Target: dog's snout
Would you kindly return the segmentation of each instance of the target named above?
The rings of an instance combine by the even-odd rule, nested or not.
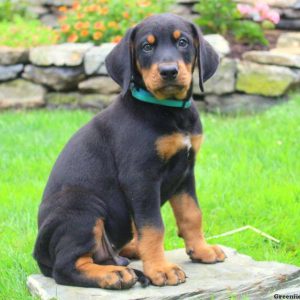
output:
[[[170,63],[166,64],[160,64],[159,67],[159,72],[161,76],[164,80],[172,80],[176,79],[176,78],[178,74],[178,67],[177,63]]]

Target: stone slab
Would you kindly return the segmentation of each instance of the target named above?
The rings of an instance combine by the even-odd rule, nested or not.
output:
[[[288,52],[284,53],[265,51],[250,51],[244,53],[243,56],[244,59],[250,61],[265,64],[277,65],[293,67],[298,68],[300,68],[300,55],[293,54],[289,53]]]
[[[299,82],[299,76],[296,72],[289,68],[281,66],[269,65],[264,65],[251,62],[247,61],[241,61],[238,65],[238,69],[236,85],[236,90],[245,92],[248,94],[255,94],[272,97],[276,96],[280,96],[284,94],[294,85]]]
[[[106,76],[96,76],[98,77],[89,78],[86,80],[79,83],[78,87],[81,92],[86,93],[96,93],[105,94],[107,95],[119,93],[121,90],[120,86],[111,79],[110,77]]]
[[[236,60],[224,57],[222,58],[219,66],[216,72],[209,80],[204,83],[204,90],[205,94],[215,94],[220,95],[234,92],[235,88],[235,77],[237,69],[237,62]],[[199,75],[198,68],[196,68],[193,75],[193,93],[196,95],[201,95],[202,93],[199,86]]]
[[[204,35],[204,39],[216,50],[221,57],[230,53],[230,48],[229,43],[222,35],[218,34],[206,34],[208,35]]]
[[[0,109],[7,108],[13,108],[17,107],[28,108],[43,106],[45,103],[44,97],[45,97],[46,90],[41,86],[21,79],[11,81],[0,84]]]
[[[82,64],[85,53],[93,46],[89,43],[80,44],[66,43],[59,45],[43,46],[37,47],[30,49],[29,56],[30,62],[35,65],[42,66],[78,66]]]
[[[13,48],[5,46],[0,46],[0,64],[3,65],[12,65],[22,63],[26,63],[28,62],[28,58],[29,52],[27,49],[23,48]]]
[[[19,65],[9,65],[11,66],[0,65],[0,81],[5,81],[10,80],[15,78],[21,73],[23,69],[23,65],[21,64],[17,64]]]
[[[115,43],[104,43],[100,46],[96,46],[90,49],[85,55],[84,61],[84,65],[85,73],[88,75],[98,74],[99,75],[108,75],[105,64],[105,59],[106,57],[116,45]]]
[[[30,275],[27,280],[27,285],[32,295],[36,296],[40,299],[45,300],[86,300],[94,300],[111,299],[115,300],[148,299],[158,300],[163,299],[228,299],[232,296],[236,295],[240,299],[270,299],[278,291],[284,290],[285,293],[292,292],[300,294],[300,268],[295,266],[274,262],[261,262],[253,260],[251,257],[237,253],[234,249],[223,247],[228,259],[223,263],[215,264],[211,265],[207,264],[198,264],[190,262],[183,248],[167,252],[166,255],[169,260],[180,265],[185,271],[188,277],[186,283],[176,286],[155,287],[151,286],[143,288],[137,283],[132,289],[120,291],[115,291],[91,288],[69,287],[55,284],[54,280],[38,274]],[[141,270],[141,261],[136,261],[130,265]]]
[[[281,34],[278,39],[276,47],[279,48],[300,48],[300,32],[287,32],[282,34]]]

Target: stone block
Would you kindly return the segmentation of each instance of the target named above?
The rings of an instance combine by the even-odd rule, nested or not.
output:
[[[5,81],[9,80],[14,79],[21,73],[23,69],[23,65],[21,64],[17,64],[19,65],[1,66],[0,64],[0,81]]]
[[[46,91],[42,86],[20,79],[15,80],[0,84],[0,108],[11,108],[20,107],[25,108],[43,106],[45,102],[44,98]]]
[[[299,55],[288,53],[281,52],[259,51],[251,51],[243,53],[243,57],[244,59],[250,61],[258,63],[274,65],[287,66],[291,67],[300,68],[300,53]]]
[[[100,76],[96,77],[93,77],[79,83],[79,90],[84,93],[95,93],[106,94],[106,95],[119,93],[121,90],[120,86],[111,79],[110,77],[106,76]]]
[[[4,46],[0,46],[0,65],[13,65],[23,63],[27,63],[28,61],[28,57],[29,53],[28,49],[22,48],[13,48]]]
[[[230,50],[229,42],[221,35],[217,34],[207,34],[209,35],[204,35],[204,39],[212,45],[214,49],[218,52],[220,56],[223,56],[229,54]]]
[[[300,48],[300,32],[288,32],[280,35],[277,42],[277,48]]]
[[[31,49],[29,53],[29,58],[31,63],[35,65],[42,66],[80,66],[83,62],[84,56],[87,51],[93,46],[89,43],[84,44],[80,44],[66,43],[66,44],[47,46],[42,46]]]
[[[34,66],[32,65],[27,65],[22,76],[24,78],[39,84],[42,84],[56,91],[67,91],[77,89],[78,83],[85,78],[83,67],[75,67],[71,68],[63,67],[46,67],[48,68]]]
[[[238,64],[238,73],[237,77],[236,88],[238,91],[242,91],[249,94],[257,94],[267,96],[280,96],[286,93],[290,87],[298,81],[299,81],[299,76],[297,73],[286,67],[269,65],[263,65],[254,63],[247,61],[243,61]]]
[[[86,54],[84,59],[84,63],[85,73],[88,75],[94,75],[96,74],[101,75],[107,75],[107,71],[105,65],[105,59],[106,57],[115,46],[117,44],[113,43],[105,43],[100,46],[94,47],[89,50]]]
[[[142,288],[139,283],[129,290],[115,291],[93,288],[83,288],[58,285],[51,279],[38,274],[29,276],[27,280],[27,285],[32,295],[44,300],[64,300],[77,299],[84,300],[91,299],[96,300],[109,299],[118,300],[149,299],[157,300],[164,299],[174,300],[179,299],[228,299],[232,297],[239,299],[273,299],[273,295],[279,290],[283,290],[287,293],[292,291],[295,293],[300,293],[300,268],[295,266],[274,262],[261,262],[253,260],[251,257],[237,253],[234,249],[222,247],[228,257],[224,263],[212,264],[199,264],[189,261],[184,249],[180,249],[166,252],[166,256],[169,261],[176,263],[184,269],[188,277],[186,283],[175,286],[170,286],[158,287],[150,286],[146,288]],[[134,268],[141,269],[141,261],[131,263]]]
[[[221,61],[216,73],[215,72],[214,76],[204,83],[204,90],[206,94],[221,94],[232,93],[235,89],[235,76],[237,68],[236,66],[237,64],[236,60],[228,58],[223,58]],[[193,92],[196,96],[202,94],[200,90],[199,83],[199,76],[198,69],[196,68],[193,75]]]

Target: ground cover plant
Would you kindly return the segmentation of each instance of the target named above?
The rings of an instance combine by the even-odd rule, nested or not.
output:
[[[299,158],[300,146],[299,140],[300,132],[300,94],[291,101],[259,115],[231,118],[202,114],[206,139],[198,157],[196,166],[197,192],[203,209],[206,237],[211,236],[249,224],[269,233],[281,241],[278,246],[253,232],[246,232],[210,241],[232,247],[259,260],[271,260],[300,265],[300,225],[299,221],[300,203],[300,162]],[[93,113],[81,111],[40,111],[13,111],[1,113],[0,118],[0,291],[0,299],[21,300],[31,299],[25,287],[26,276],[39,271],[31,255],[37,231],[36,218],[38,207],[45,184],[51,168],[58,154],[71,135],[92,117]],[[166,232],[165,245],[166,249],[183,248],[183,242],[176,235],[176,225],[169,206],[167,204],[163,209]]]
[[[50,45],[56,43],[57,39],[56,33],[50,28],[42,24],[39,20],[29,19],[24,19],[20,17],[15,17],[13,22],[9,21],[0,22],[0,33],[1,31],[0,40],[0,45],[3,46],[3,45],[11,47],[23,47],[28,48],[37,46],[42,45]]]
[[[72,8],[60,7],[60,10],[63,14],[60,19],[60,27],[58,31],[58,38],[59,42],[86,42],[91,41],[95,44],[100,44],[104,42],[118,42],[125,33],[127,29],[133,26],[148,16],[152,15],[154,13],[159,13],[167,11],[167,7],[173,0],[162,1],[156,0],[138,0],[134,1],[130,0],[81,0],[79,1],[75,1]]]

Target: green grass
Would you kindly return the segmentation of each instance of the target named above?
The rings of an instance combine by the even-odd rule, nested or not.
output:
[[[256,116],[226,118],[210,115],[202,115],[206,138],[196,164],[197,190],[204,215],[206,237],[249,224],[258,228],[282,241],[277,245],[252,232],[245,232],[214,240],[212,242],[230,246],[259,260],[273,260],[300,265],[300,224],[299,220],[300,206],[300,142],[300,96],[295,96],[294,100]],[[7,112],[0,114],[0,281],[0,299],[31,299],[25,287],[26,276],[39,271],[31,255],[36,233],[36,215],[42,192],[51,168],[59,152],[72,134],[92,117],[91,113],[79,111],[31,111],[29,112]],[[182,241],[177,237],[174,219],[168,205],[163,210],[166,228],[166,250],[183,246]]]

